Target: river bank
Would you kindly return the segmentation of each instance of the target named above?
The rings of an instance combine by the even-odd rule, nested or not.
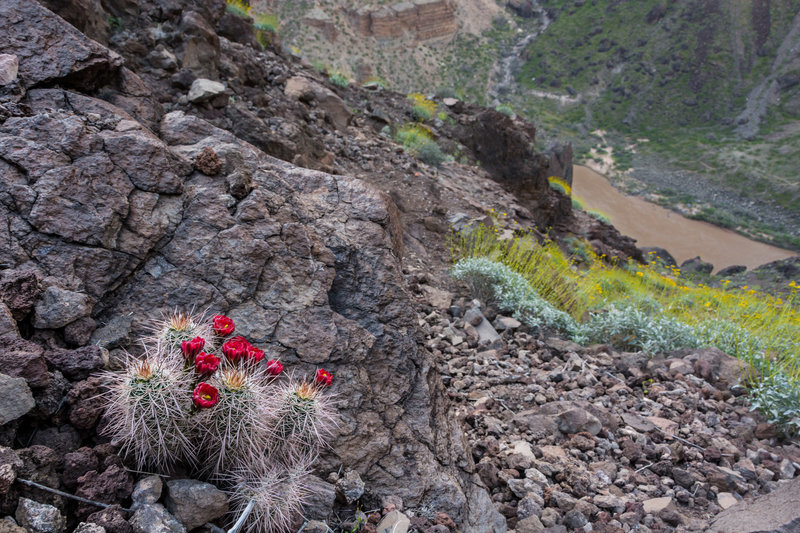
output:
[[[688,219],[674,212],[636,197],[626,196],[613,187],[604,176],[587,167],[575,165],[573,171],[573,193],[582,199],[588,209],[601,211],[609,216],[614,226],[623,233],[636,239],[638,246],[656,246],[667,249],[679,263],[696,256],[715,265],[715,271],[732,265],[744,265],[751,269],[768,262],[795,256],[795,252],[755,241],[736,233],[705,222]]]

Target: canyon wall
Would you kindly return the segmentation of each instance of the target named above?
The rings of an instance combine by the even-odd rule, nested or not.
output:
[[[380,38],[395,38],[410,34],[417,40],[425,40],[452,35],[457,28],[455,3],[451,0],[413,0],[384,7],[374,8],[365,7],[346,11],[352,26],[357,32],[364,36]]]

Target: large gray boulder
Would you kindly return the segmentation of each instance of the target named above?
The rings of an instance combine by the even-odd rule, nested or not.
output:
[[[736,504],[721,513],[716,517],[707,531],[711,533],[794,533],[800,530],[800,477],[780,485],[778,489],[771,493],[762,495],[751,501]]]
[[[213,485],[193,479],[168,480],[167,485],[168,493],[164,503],[167,510],[181,522],[187,530],[192,530],[207,522],[211,522],[227,513],[229,509],[227,496]]]

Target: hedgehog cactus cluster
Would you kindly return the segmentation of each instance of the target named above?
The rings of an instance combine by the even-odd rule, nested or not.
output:
[[[255,532],[285,531],[302,504],[309,471],[317,453],[331,435],[335,417],[331,399],[325,390],[332,385],[333,377],[327,370],[319,369],[311,380],[297,380],[286,376],[282,362],[266,359],[264,350],[252,345],[243,336],[233,336],[236,324],[228,317],[218,314],[209,322],[200,317],[177,312],[144,339],[144,354],[139,358],[129,357],[123,372],[109,373],[107,434],[133,458],[140,469],[151,468],[163,471],[177,464],[187,465],[196,472],[228,488],[239,511],[247,508],[250,513],[244,529]]]

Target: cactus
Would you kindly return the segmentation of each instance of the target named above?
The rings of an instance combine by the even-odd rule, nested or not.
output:
[[[276,414],[275,429],[276,438],[272,440],[272,452],[289,462],[296,460],[298,456],[304,456],[317,453],[331,435],[335,423],[331,397],[322,393],[323,387],[306,382],[294,383],[290,382],[281,385],[280,391],[276,396],[278,403],[275,410]]]
[[[192,341],[198,338],[203,339],[205,351],[213,351],[216,347],[216,336],[204,313],[197,314],[174,311],[162,321],[151,327],[151,333],[142,339],[143,343],[154,352],[162,352],[178,360],[182,360],[182,344],[187,341]]]
[[[244,467],[260,461],[268,442],[273,438],[268,407],[269,395],[266,378],[258,373],[234,366],[229,363],[209,381],[219,392],[219,400],[213,407],[198,414],[194,418],[196,433],[201,440],[201,463],[215,479],[228,470]]]
[[[163,470],[178,462],[194,460],[195,452],[191,431],[185,413],[191,404],[183,392],[191,386],[191,377],[171,360],[161,358],[152,353],[146,353],[143,359],[130,358],[125,373],[108,373],[108,389],[104,396],[108,403],[107,412],[110,423],[103,432],[114,441],[121,441],[123,451],[132,453],[139,468],[150,467]]]
[[[285,377],[281,362],[267,358],[264,350],[251,345],[244,337],[232,335],[236,327],[230,318],[219,314],[209,320],[202,316],[176,312],[153,328],[152,335],[145,340],[145,354],[140,360],[129,356],[124,373],[108,373],[107,412],[110,423],[104,431],[134,458],[139,468],[152,467],[163,471],[182,461],[197,472],[233,490],[233,499],[239,507],[249,509],[238,522],[244,524],[247,531],[262,533],[286,530],[300,507],[307,485],[305,481],[316,453],[331,435],[335,424],[333,399],[322,392],[333,383],[333,375],[319,368],[312,383]]]

